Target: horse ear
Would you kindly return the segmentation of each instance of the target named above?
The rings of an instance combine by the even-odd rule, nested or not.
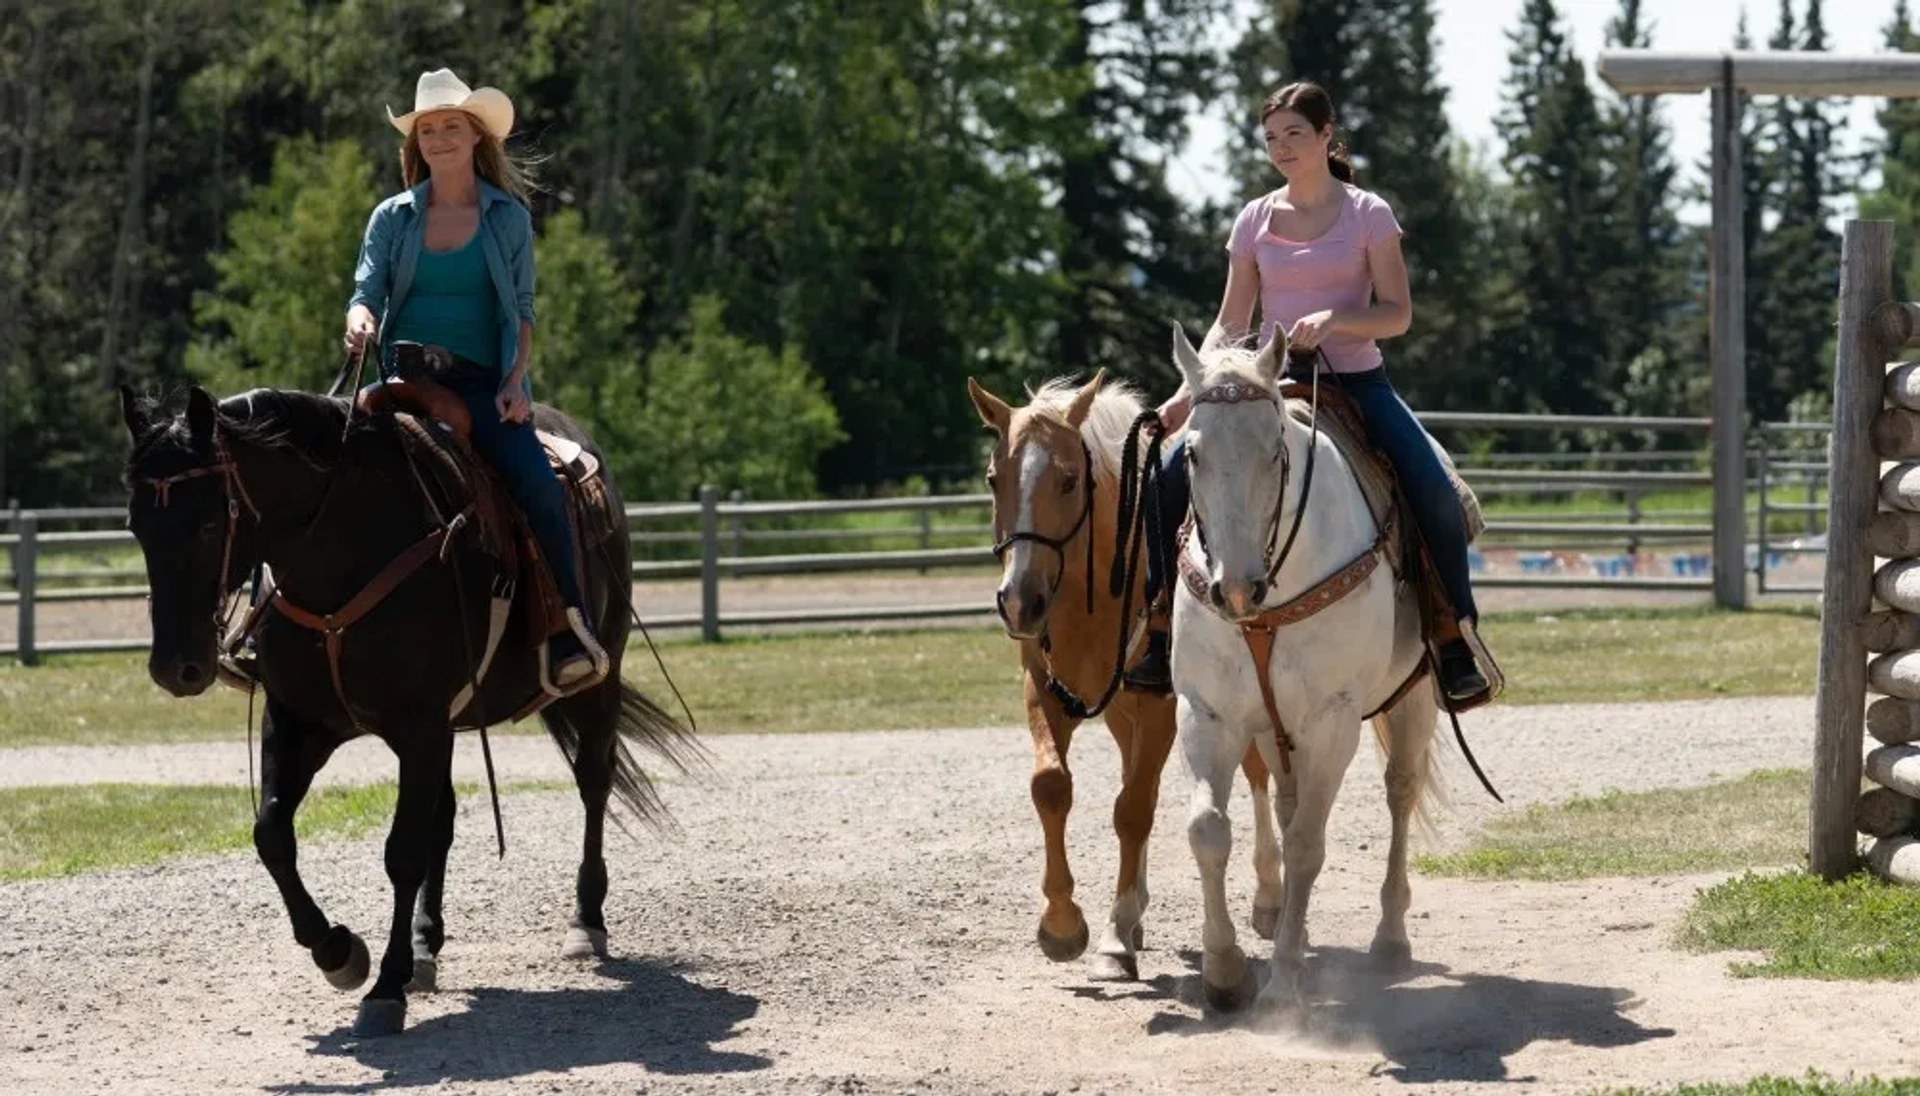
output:
[[[1272,339],[1260,349],[1255,358],[1254,363],[1256,374],[1261,380],[1269,385],[1276,383],[1285,360],[1287,344],[1285,333],[1276,326]]]
[[[211,442],[216,421],[217,410],[212,397],[202,387],[194,386],[189,391],[187,417],[192,438],[197,442]]]
[[[1173,326],[1173,359],[1190,391],[1197,393],[1203,388],[1204,368],[1197,352],[1192,346],[1180,324],[1176,323]]]
[[[1012,414],[1012,410],[1006,403],[979,384],[971,375],[968,379],[968,390],[975,407],[983,422],[1004,437],[1010,424]]]
[[[1067,410],[1066,418],[1067,424],[1076,430],[1080,429],[1090,413],[1104,380],[1104,368],[1101,368],[1087,384],[1077,394]]]
[[[131,435],[137,438],[146,431],[149,424],[149,418],[139,404],[138,398],[130,385],[122,383],[118,388],[123,419]]]

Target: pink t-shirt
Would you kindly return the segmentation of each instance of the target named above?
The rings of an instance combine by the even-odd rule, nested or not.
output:
[[[1248,202],[1235,221],[1226,249],[1237,259],[1252,259],[1258,266],[1261,289],[1260,344],[1270,341],[1275,328],[1288,329],[1302,317],[1323,310],[1357,310],[1371,305],[1373,289],[1366,248],[1402,232],[1389,205],[1377,195],[1355,186],[1343,184],[1345,200],[1332,227],[1313,241],[1284,240],[1271,230],[1271,213],[1277,191]],[[1383,358],[1374,340],[1330,335],[1320,344],[1329,364],[1337,372],[1360,372],[1380,366]]]

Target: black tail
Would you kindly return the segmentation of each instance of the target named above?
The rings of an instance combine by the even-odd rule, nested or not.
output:
[[[691,730],[640,692],[615,676],[599,687],[550,704],[540,712],[542,720],[572,767],[576,766],[582,743],[599,740],[591,724],[612,715],[614,736],[611,745],[611,791],[645,825],[658,831],[675,827],[650,778],[628,746],[636,742],[682,775],[706,767],[710,756]],[[607,711],[617,703],[617,710]]]

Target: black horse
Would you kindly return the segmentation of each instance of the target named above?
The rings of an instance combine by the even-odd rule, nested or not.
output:
[[[229,595],[264,561],[280,598],[337,627],[330,636],[271,608],[260,613],[254,635],[256,676],[264,693],[261,805],[254,829],[255,846],[287,905],[295,936],[336,988],[355,990],[369,975],[368,948],[348,927],[330,923],[298,877],[293,818],[315,775],[339,745],[363,734],[379,735],[399,758],[398,799],[384,857],[394,902],[388,941],[374,985],[358,1009],[356,1033],[387,1034],[403,1028],[407,989],[432,989],[443,936],[442,893],[455,815],[451,768],[454,728],[469,725],[476,710],[497,721],[522,711],[540,694],[536,646],[515,629],[498,646],[477,698],[456,720],[449,709],[475,678],[488,634],[497,563],[464,501],[421,457],[418,434],[390,414],[351,413],[348,402],[296,391],[258,390],[219,402],[196,386],[183,414],[159,414],[157,405],[122,387],[123,416],[133,442],[127,470],[130,528],[143,548],[151,592],[151,678],[176,697],[198,695],[213,683]],[[665,821],[664,809],[627,743],[645,746],[682,771],[701,753],[690,730],[619,678],[629,626],[630,546],[623,519],[598,550],[584,553],[587,611],[612,663],[605,681],[539,709],[544,724],[571,764],[585,811],[585,837],[566,955],[605,956],[603,826],[610,792],[650,824]],[[534,424],[592,450],[591,440],[565,415],[539,404]],[[608,482],[610,513],[624,513]],[[370,600],[369,585],[390,587]]]

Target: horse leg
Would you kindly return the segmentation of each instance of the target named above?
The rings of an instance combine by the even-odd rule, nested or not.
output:
[[[1282,838],[1284,877],[1281,917],[1276,930],[1271,977],[1265,992],[1304,1006],[1306,915],[1312,889],[1324,862],[1326,828],[1335,799],[1358,744],[1358,716],[1342,705],[1315,716],[1293,736],[1299,746],[1291,756],[1299,798],[1290,818],[1285,820]]]
[[[1067,860],[1065,829],[1073,798],[1072,778],[1065,761],[1074,726],[1029,673],[1025,676],[1027,709],[1034,754],[1034,768],[1029,789],[1044,832],[1045,864],[1042,889],[1047,902],[1036,935],[1042,953],[1055,962],[1070,962],[1083,954],[1089,939],[1088,925],[1072,896],[1074,881]]]
[[[393,910],[388,941],[374,985],[361,1003],[353,1034],[365,1037],[399,1033],[403,1026],[406,1008],[406,987],[413,977],[412,912],[435,852],[439,801],[449,779],[454,734],[443,718],[438,726],[416,724],[416,736],[394,746],[399,756],[399,783],[396,810],[385,847],[385,864],[393,893]]]
[[[608,938],[604,917],[604,902],[608,888],[608,875],[603,853],[604,825],[613,778],[619,698],[617,672],[600,685],[559,702],[570,709],[564,716],[582,731],[574,767],[576,786],[585,812],[582,854],[576,880],[576,908],[561,952],[566,959],[607,958]]]
[[[456,808],[455,794],[450,771],[440,794],[439,809],[434,820],[432,857],[420,893],[413,920],[411,945],[414,957],[414,972],[408,991],[429,992],[437,991],[437,956],[445,940],[443,899],[447,861],[453,837]]]
[[[1432,689],[1415,688],[1392,709],[1375,719],[1375,728],[1386,744],[1385,784],[1392,825],[1386,878],[1381,889],[1382,917],[1370,950],[1375,962],[1388,971],[1399,972],[1411,965],[1411,948],[1404,922],[1411,898],[1407,866],[1408,827],[1411,816],[1426,793],[1433,775],[1431,746],[1436,727],[1438,706]]]
[[[1281,855],[1276,835],[1273,806],[1268,787],[1270,773],[1256,746],[1250,745],[1243,758],[1242,765],[1253,803],[1254,842],[1253,863],[1257,882],[1253,905],[1252,926],[1258,936],[1267,940],[1273,939],[1282,899]]]
[[[1187,828],[1189,843],[1200,874],[1204,909],[1202,979],[1206,1002],[1219,1011],[1233,1011],[1245,1004],[1249,996],[1250,979],[1243,952],[1239,947],[1226,900],[1225,875],[1231,851],[1231,823],[1226,810],[1234,773],[1245,752],[1248,734],[1245,728],[1231,725],[1183,694],[1178,701],[1178,737],[1181,755],[1192,786]]]
[[[1114,802],[1113,821],[1121,852],[1115,897],[1108,925],[1096,950],[1093,978],[1131,981],[1139,979],[1136,953],[1143,943],[1142,918],[1150,900],[1146,873],[1147,847],[1157,806],[1160,777],[1173,742],[1172,699],[1136,693],[1123,697],[1108,710],[1107,722],[1120,748],[1123,784]]]
[[[303,884],[297,869],[297,842],[293,819],[313,780],[338,743],[318,729],[301,723],[280,703],[269,696],[262,722],[261,808],[252,832],[257,854],[280,892],[298,943],[308,950],[330,984],[343,991],[357,988],[368,976],[371,959],[362,940],[343,925],[330,924]]]

